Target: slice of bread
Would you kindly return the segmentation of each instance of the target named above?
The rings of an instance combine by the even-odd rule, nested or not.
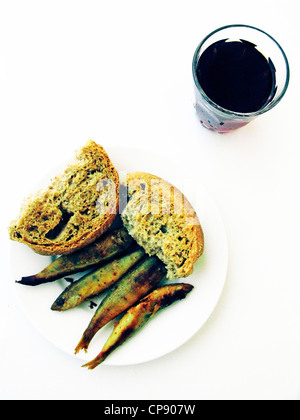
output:
[[[121,214],[123,222],[129,233],[150,256],[155,255],[166,264],[169,280],[189,276],[193,271],[194,264],[202,254],[204,249],[204,238],[201,226],[195,211],[192,206],[179,190],[165,180],[150,174],[138,172],[127,174],[128,202]]]
[[[103,147],[90,140],[76,155],[75,159],[66,169],[63,173],[54,178],[48,188],[39,192],[25,201],[19,218],[11,223],[9,230],[11,239],[25,244],[32,248],[36,253],[44,255],[60,255],[72,253],[93,242],[109,228],[114,220],[118,211],[119,201],[119,176]]]

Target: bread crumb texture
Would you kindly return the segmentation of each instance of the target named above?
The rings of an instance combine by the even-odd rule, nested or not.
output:
[[[168,272],[167,277],[173,279],[189,276],[193,271],[193,266],[202,254],[204,249],[204,235],[199,220],[195,211],[184,195],[175,187],[162,179],[153,175],[140,172],[127,174],[128,202],[121,215],[124,224],[130,234],[145,250],[150,256],[155,255],[165,263]]]
[[[10,238],[28,245],[38,253],[45,255],[57,255],[70,253],[87,245],[99,237],[112,223],[118,210],[119,201],[119,179],[118,174],[103,147],[90,140],[81,150],[77,152],[74,160],[63,173],[54,178],[48,188],[39,192],[25,200],[19,217],[11,223],[9,230]]]

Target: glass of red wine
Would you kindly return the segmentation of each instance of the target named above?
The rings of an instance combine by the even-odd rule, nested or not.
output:
[[[288,59],[278,42],[264,31],[248,25],[230,25],[217,29],[206,37],[196,49],[193,60],[193,73],[195,93],[195,108],[200,121],[204,127],[220,133],[226,133],[246,125],[258,116],[272,109],[283,97],[288,87],[290,75]]]

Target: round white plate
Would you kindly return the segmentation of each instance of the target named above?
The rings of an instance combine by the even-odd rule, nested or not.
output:
[[[162,156],[140,150],[123,148],[106,148],[121,176],[126,172],[142,171],[151,173],[162,177],[176,186],[183,192],[194,207],[199,217],[205,237],[205,250],[203,255],[195,265],[194,273],[186,279],[180,279],[175,282],[186,282],[194,285],[193,291],[182,301],[176,303],[159,313],[139,332],[113,353],[104,363],[112,366],[137,364],[156,359],[174,350],[189,340],[206,322],[215,308],[221,295],[226,279],[228,260],[228,252],[227,241],[224,226],[216,205],[203,186],[197,183],[195,178],[191,179],[183,173],[179,173],[177,167]],[[84,362],[92,360],[101,350],[112,330],[112,322],[97,333],[90,345],[88,353],[82,352],[75,356],[74,350],[96,309],[91,309],[87,301],[79,307],[65,312],[54,312],[49,309],[54,301],[69,283],[63,280],[34,287],[13,284],[20,303],[31,322],[45,338],[58,348]],[[51,257],[45,257],[36,254],[25,245],[11,242],[11,257],[12,281],[18,280],[23,276],[36,274],[52,261]],[[99,303],[102,297],[92,300]],[[82,275],[71,276],[74,280]]]

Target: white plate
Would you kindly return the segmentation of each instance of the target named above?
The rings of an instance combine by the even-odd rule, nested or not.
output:
[[[148,152],[123,148],[107,148],[110,156],[121,175],[126,171],[140,171],[149,172],[162,177],[181,189],[193,205],[199,217],[205,235],[205,250],[203,255],[195,265],[194,273],[189,277],[180,281],[194,284],[194,290],[182,301],[157,314],[143,329],[114,352],[104,363],[113,366],[138,364],[158,358],[174,350],[189,340],[206,322],[215,308],[221,295],[226,279],[228,260],[228,249],[224,225],[215,204],[203,186],[197,184],[195,180],[184,176],[163,157]],[[49,309],[53,302],[68,284],[64,279],[55,282],[35,287],[31,287],[15,284],[14,287],[20,303],[31,322],[40,333],[54,345],[63,351],[76,357],[83,362],[91,360],[99,353],[112,330],[112,323],[100,330],[91,342],[88,353],[82,352],[75,356],[74,350],[96,309],[90,309],[88,302],[77,308],[64,312],[54,312]],[[51,262],[51,257],[38,256],[25,245],[11,242],[11,264],[13,281],[25,276],[37,273]],[[92,301],[99,302],[101,297]],[[79,275],[70,277],[77,279]]]

